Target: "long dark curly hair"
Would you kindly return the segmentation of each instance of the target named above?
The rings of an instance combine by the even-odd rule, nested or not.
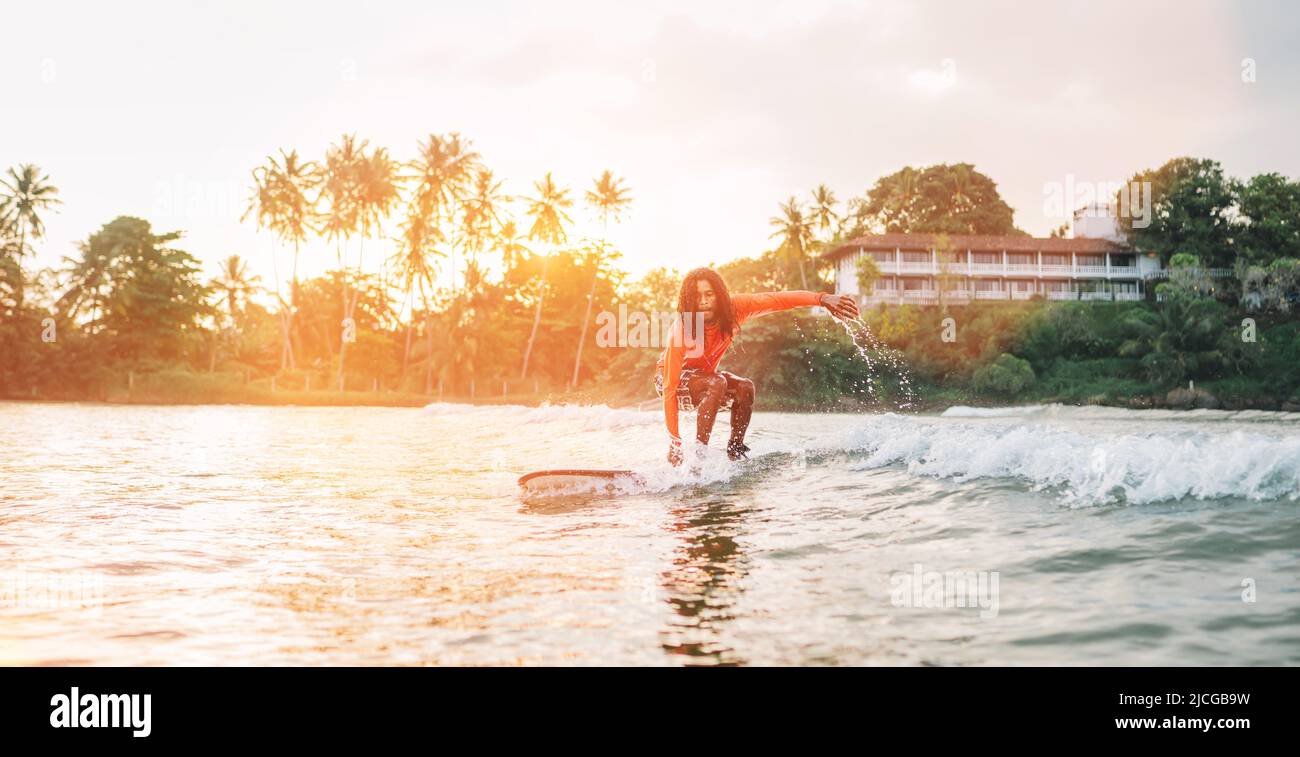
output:
[[[701,280],[707,280],[711,285],[715,294],[714,323],[722,333],[735,336],[739,330],[730,293],[720,274],[709,268],[700,267],[689,271],[683,280],[679,295],[678,312],[684,316],[699,312],[697,283]]]

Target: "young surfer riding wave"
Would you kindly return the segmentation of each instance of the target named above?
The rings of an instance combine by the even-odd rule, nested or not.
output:
[[[680,465],[683,458],[678,423],[678,410],[697,410],[696,439],[702,445],[708,444],[717,412],[731,407],[731,432],[727,447],[728,457],[733,460],[743,459],[749,448],[743,443],[751,417],[756,388],[751,380],[717,369],[743,322],[758,316],[799,307],[823,306],[836,317],[850,319],[858,316],[858,308],[852,297],[799,290],[731,295],[719,274],[709,268],[696,268],[686,275],[679,293],[678,314],[668,346],[659,359],[655,380],[656,390],[664,399],[664,417],[670,440],[668,459],[673,466]]]

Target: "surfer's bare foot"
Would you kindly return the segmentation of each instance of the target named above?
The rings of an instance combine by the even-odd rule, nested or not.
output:
[[[680,466],[683,461],[683,456],[680,441],[674,441],[670,443],[670,447],[668,453],[668,461],[673,467]]]
[[[748,459],[746,454],[751,449],[742,442],[733,441],[728,443],[727,452],[729,460],[735,461]]]

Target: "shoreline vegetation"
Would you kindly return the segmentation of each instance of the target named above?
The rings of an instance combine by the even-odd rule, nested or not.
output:
[[[251,272],[247,259],[232,254],[205,280],[199,258],[180,248],[182,230],[156,230],[143,218],[116,217],[86,239],[60,268],[36,269],[25,262],[59,203],[58,191],[34,164],[8,170],[0,187],[0,399],[182,404],[423,406],[433,402],[650,406],[657,348],[612,343],[605,328],[612,314],[673,314],[683,274],[661,266],[632,281],[620,267],[613,227],[632,204],[630,190],[608,170],[577,195],[549,172],[519,196],[510,194],[463,136],[433,134],[405,161],[346,134],[314,162],[284,150],[253,171],[246,220],[275,237],[281,257],[272,287]],[[1151,226],[1116,219],[1132,247],[1159,255],[1167,275],[1136,302],[1029,301],[882,305],[866,310],[852,338],[841,324],[807,309],[775,314],[747,323],[724,362],[725,369],[755,380],[758,410],[828,411],[933,410],[953,405],[1092,404],[1137,408],[1300,410],[1300,183],[1274,173],[1237,181],[1211,160],[1177,158],[1132,178],[1152,186]],[[773,248],[714,266],[733,292],[833,289],[831,266],[822,253],[868,233],[1023,235],[992,180],[965,163],[899,170],[843,203],[825,186],[781,203],[769,220]],[[329,255],[339,267],[305,280],[297,276],[300,255]],[[870,268],[858,270],[861,291],[872,291]],[[573,218],[581,209],[590,219],[585,231]]]

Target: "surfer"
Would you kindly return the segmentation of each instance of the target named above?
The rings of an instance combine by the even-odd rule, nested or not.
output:
[[[858,308],[852,297],[799,290],[731,295],[719,274],[708,268],[696,268],[686,275],[679,294],[678,313],[667,348],[658,360],[655,380],[656,390],[664,400],[664,417],[670,440],[668,459],[673,466],[680,465],[683,459],[678,423],[679,410],[697,410],[696,439],[702,445],[708,444],[717,413],[729,407],[731,411],[731,431],[726,451],[730,460],[742,460],[749,449],[744,443],[755,396],[755,387],[751,380],[717,369],[744,321],[766,314],[801,307],[823,306],[838,318],[852,319],[858,316]],[[702,330],[702,344],[697,342]]]

